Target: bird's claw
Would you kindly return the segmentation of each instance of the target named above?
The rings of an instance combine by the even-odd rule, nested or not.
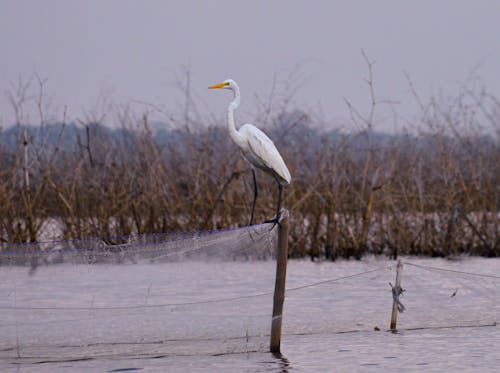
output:
[[[277,216],[271,219],[263,221],[265,222],[263,223],[273,223],[273,224],[270,230],[273,230],[277,224],[279,228],[281,228],[281,224],[280,221],[281,215],[277,215]]]

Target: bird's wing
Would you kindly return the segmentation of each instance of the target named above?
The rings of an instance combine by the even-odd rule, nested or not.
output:
[[[246,124],[239,129],[245,137],[249,148],[245,155],[249,158],[250,162],[260,168],[273,174],[286,183],[290,183],[290,174],[286,165],[276,147],[270,138],[262,131],[253,125]]]

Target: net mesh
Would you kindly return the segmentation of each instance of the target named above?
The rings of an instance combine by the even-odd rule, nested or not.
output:
[[[386,332],[390,327],[393,299],[391,284],[395,284],[397,262],[379,258],[366,258],[359,262],[347,261],[340,261],[331,265],[289,262],[285,309],[284,334],[338,333],[381,330]],[[462,260],[454,261],[442,259],[408,259],[403,261],[402,279],[401,287],[405,290],[399,298],[405,309],[397,315],[397,330],[402,332],[414,329],[468,327],[497,326],[500,314],[500,277],[496,273],[500,259],[465,258]]]
[[[216,231],[176,233],[37,243],[33,245],[2,246],[0,256],[0,358],[8,360],[60,361],[86,358],[217,354],[256,351],[268,351],[276,267],[274,256],[277,244],[277,232],[270,223],[255,226]],[[393,300],[390,283],[395,284],[396,262],[383,258],[368,257],[359,261],[313,262],[305,260],[290,260],[288,264],[282,340],[294,335],[321,333],[343,333],[389,329]],[[403,262],[401,287],[406,290],[399,298],[405,307],[404,312],[398,314],[397,330],[404,333],[413,329],[492,326],[497,325],[500,312],[500,278],[497,273],[500,259],[464,258],[457,260],[405,258]]]
[[[497,325],[500,314],[500,277],[497,272],[498,267],[490,266],[489,270],[483,267],[485,259],[478,261],[470,258],[461,262],[439,261],[435,267],[432,261],[422,260],[418,265],[412,260],[405,261],[405,267],[402,275],[405,281],[406,294],[403,299],[407,310],[399,316],[402,325],[408,328],[473,327]],[[492,260],[491,264],[498,263],[498,260]]]
[[[268,347],[272,309],[275,268],[273,257],[276,244],[276,229],[271,230],[272,224],[219,231],[115,237],[111,240],[122,242],[113,246],[97,239],[37,243],[32,245],[3,246],[1,254],[0,281],[0,353],[2,358],[33,359],[45,361],[121,355],[178,355],[194,353],[206,354],[263,350]]]

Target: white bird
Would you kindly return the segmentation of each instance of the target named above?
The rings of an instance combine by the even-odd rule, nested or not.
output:
[[[265,172],[274,178],[278,184],[279,188],[276,217],[267,222],[279,223],[281,199],[282,197],[283,186],[290,184],[291,178],[290,172],[273,142],[263,131],[251,124],[245,124],[237,130],[235,126],[234,115],[234,110],[240,105],[240,91],[238,86],[234,80],[229,79],[220,83],[210,86],[209,89],[216,89],[221,88],[231,90],[234,94],[234,98],[230,103],[227,110],[227,121],[229,133],[232,139],[241,150],[246,159],[254,166]],[[254,187],[254,197],[252,207],[250,225],[254,224],[253,223],[255,205],[258,193],[254,167],[252,171]]]

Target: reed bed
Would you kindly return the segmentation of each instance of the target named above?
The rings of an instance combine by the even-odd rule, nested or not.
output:
[[[351,257],[359,258],[367,252],[395,256],[402,254],[445,256],[461,254],[496,256],[500,255],[500,100],[484,91],[463,90],[450,99],[419,104],[419,120],[394,134],[384,135],[378,132],[375,112],[378,102],[372,93],[372,107],[365,116],[346,102],[353,118],[348,131],[345,124],[331,123],[318,125],[315,114],[299,111],[285,105],[275,110],[263,110],[255,116],[255,123],[269,134],[276,144],[292,172],[292,184],[285,189],[285,205],[290,211],[289,254],[294,257],[328,258]],[[64,116],[49,123],[44,117],[40,100],[40,119],[36,126],[27,126],[20,113],[15,126],[0,131],[0,244],[31,242],[46,238],[59,239],[120,236],[128,234],[222,228],[248,224],[253,193],[250,169],[228,136],[222,116],[207,123],[197,113],[195,105],[187,105],[182,117],[171,117],[166,125],[150,122],[148,110],[138,116],[132,115],[128,107],[114,107],[110,116],[117,118],[113,129],[107,126],[105,116],[94,116],[75,123],[67,123]],[[256,222],[272,217],[277,193],[275,181],[258,173],[260,192],[256,210]],[[11,99],[18,114],[23,101]],[[119,239],[110,239],[109,243],[119,243]]]

